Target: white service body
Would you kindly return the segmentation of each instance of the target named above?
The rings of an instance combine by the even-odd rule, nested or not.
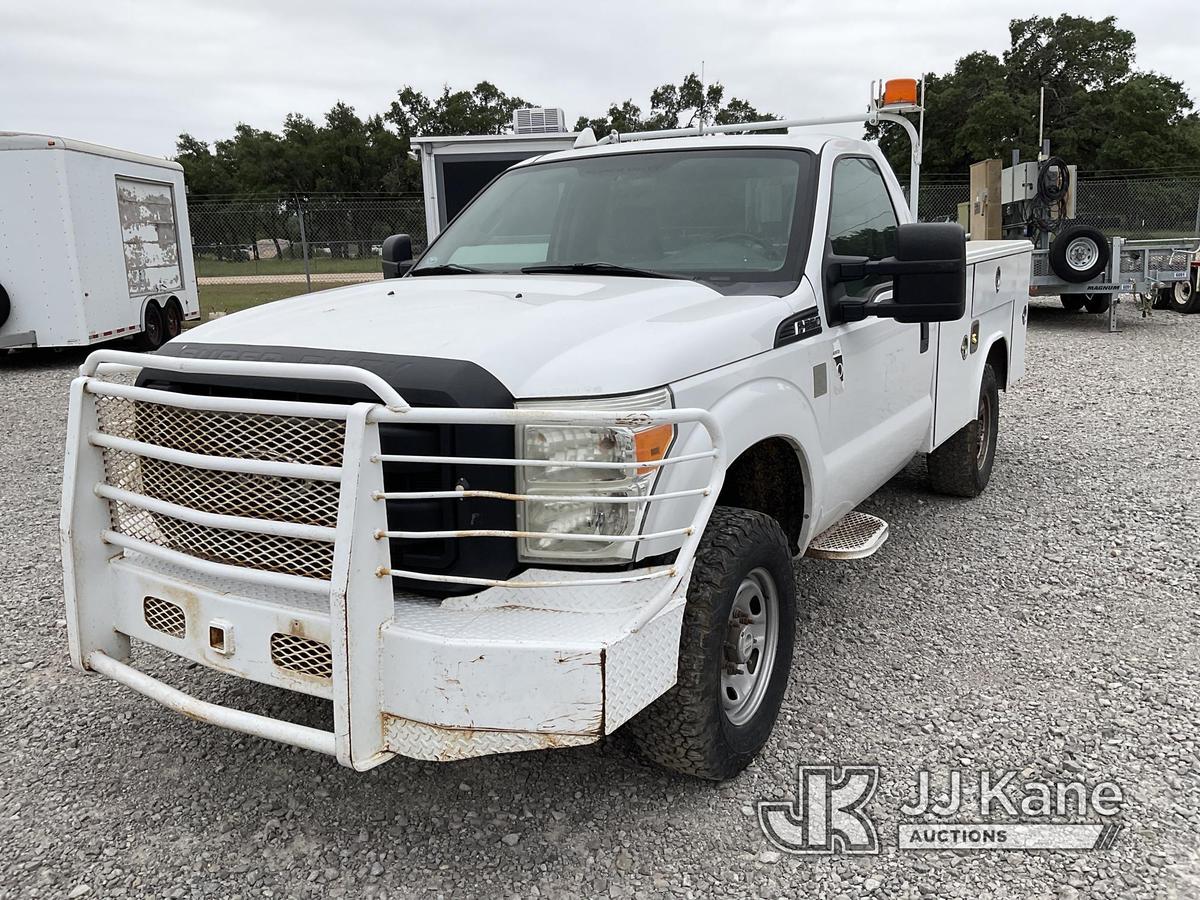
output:
[[[179,303],[185,320],[200,317],[182,168],[174,162],[59,137],[0,132],[0,281],[12,310],[0,327],[0,348],[86,346],[142,333],[147,303],[167,304],[172,298]]]
[[[409,277],[321,292],[224,317],[187,333],[169,358],[95,354],[73,387],[63,520],[69,627],[74,665],[102,672],[197,718],[327,752],[362,770],[394,754],[436,759],[593,742],[618,727],[674,684],[683,610],[695,549],[731,464],[756,444],[779,439],[794,451],[805,480],[797,552],[877,490],[919,453],[932,450],[974,419],[985,361],[990,361],[1005,391],[1023,376],[1031,246],[1024,240],[968,243],[966,314],[958,321],[906,325],[886,317],[830,325],[821,285],[832,167],[842,155],[868,156],[882,169],[899,222],[909,222],[908,206],[890,168],[874,145],[829,137],[762,135],[657,140],[654,151],[711,147],[805,148],[820,158],[812,239],[799,284],[787,296],[724,295],[699,282],[590,275],[491,275]],[[634,547],[636,561],[679,549],[674,561],[594,574],[541,564],[508,582],[438,601],[392,589],[381,495],[380,426],[403,422],[672,424],[677,428]],[[300,428],[319,404],[193,396],[109,385],[100,375],[105,362],[223,376],[335,377],[373,389],[378,399],[334,411],[347,425],[340,465],[289,470],[306,479],[338,480],[338,518],[318,536],[333,543],[332,578],[316,580],[192,558],[113,528],[110,503],[136,499],[96,485],[114,479],[103,455],[116,449],[226,471],[277,471],[279,463],[197,457],[106,437],[96,403],[115,391],[132,403],[179,404],[185,408],[292,417],[289,427]],[[130,636],[233,675],[333,699],[335,728],[325,733],[214,706],[180,694],[126,665]],[[512,410],[415,408],[354,363],[354,353],[468,360],[495,376],[518,402]],[[271,642],[290,638],[325,647],[330,670],[319,677],[282,666]],[[279,347],[345,352],[343,367],[277,361]],[[668,387],[671,409],[623,409],[618,396]],[[248,524],[149,503],[150,512],[237,530]],[[174,636],[156,625],[145,598],[166,599],[178,609]],[[190,358],[208,345],[262,348],[255,354]],[[779,346],[777,330],[801,313],[806,337]],[[637,152],[636,144],[614,144],[554,156]],[[232,647],[213,648],[211,623],[230,629]],[[585,412],[573,400],[618,397]]]

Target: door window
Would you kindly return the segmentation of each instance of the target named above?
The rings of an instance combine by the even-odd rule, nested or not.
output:
[[[868,158],[845,157],[834,164],[829,227],[829,237],[833,254],[866,257],[881,259],[895,254],[898,219],[883,177],[876,163]],[[862,296],[879,284],[891,280],[886,276],[872,276],[843,284],[848,296]]]

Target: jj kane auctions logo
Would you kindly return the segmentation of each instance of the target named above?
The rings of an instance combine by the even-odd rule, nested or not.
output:
[[[1049,849],[1103,850],[1114,845],[1122,825],[1110,820],[1120,812],[1125,798],[1116,782],[1102,781],[1090,786],[1081,781],[1020,780],[1018,771],[980,772],[973,783],[974,793],[963,788],[971,783],[961,770],[953,769],[944,780],[945,791],[935,797],[933,776],[927,771],[918,772],[911,800],[900,807],[897,846],[904,850],[1026,850]],[[768,841],[782,851],[794,854],[878,854],[880,847],[878,831],[867,809],[880,785],[880,768],[874,765],[798,765],[796,801],[761,801],[758,805],[759,823]],[[969,793],[974,797],[974,806],[967,803]]]

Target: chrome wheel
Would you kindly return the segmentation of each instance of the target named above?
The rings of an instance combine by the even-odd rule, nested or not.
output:
[[[1092,239],[1085,237],[1079,237],[1072,240],[1068,245],[1065,252],[1065,259],[1072,268],[1078,271],[1085,271],[1092,267],[1100,259],[1100,251],[1098,246]]]
[[[721,682],[721,697],[724,714],[732,725],[742,725],[751,720],[761,705],[769,685],[776,655],[779,633],[779,606],[777,585],[765,568],[754,569],[744,577],[735,594],[727,626]]]

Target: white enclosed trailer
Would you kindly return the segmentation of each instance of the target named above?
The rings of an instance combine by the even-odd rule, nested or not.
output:
[[[180,333],[183,321],[200,317],[190,241],[182,166],[170,161],[54,136],[0,132],[0,348],[84,346],[136,335],[143,348],[154,348]]]

